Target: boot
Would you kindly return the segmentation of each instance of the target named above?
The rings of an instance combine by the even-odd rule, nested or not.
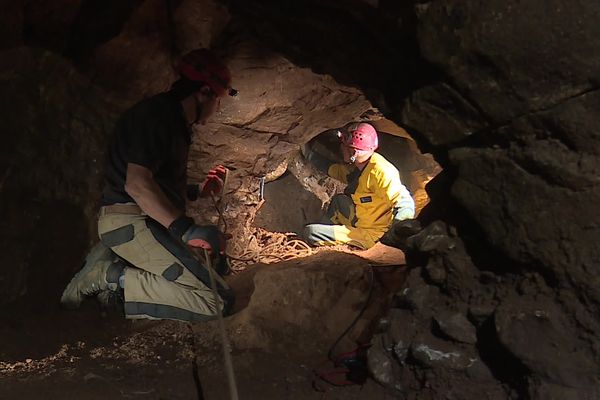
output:
[[[63,292],[60,302],[63,307],[70,309],[78,308],[84,299],[96,295],[102,291],[109,290],[118,290],[118,279],[124,267],[122,262],[118,261],[112,251],[100,242],[94,246],[86,258],[83,268],[74,276]]]

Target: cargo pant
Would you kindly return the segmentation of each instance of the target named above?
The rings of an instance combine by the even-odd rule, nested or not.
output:
[[[378,230],[373,230],[354,227],[357,221],[355,211],[355,206],[351,197],[344,194],[338,194],[333,197],[323,218],[319,223],[306,225],[304,229],[304,237],[310,245],[318,246],[322,246],[342,244],[347,244],[363,249],[367,249],[373,246],[385,232]]]
[[[98,223],[98,230],[101,242],[132,266],[125,269],[124,276],[124,310],[127,318],[168,319],[190,321],[203,321],[216,318],[217,307],[223,308],[224,303],[220,295],[218,305],[211,289],[209,272],[191,253],[184,244],[172,237],[164,227],[149,217],[140,213],[107,212],[110,207],[102,207],[100,213]]]

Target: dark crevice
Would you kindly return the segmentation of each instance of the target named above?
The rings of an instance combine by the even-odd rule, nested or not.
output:
[[[517,358],[512,355],[500,342],[495,331],[495,325],[493,316],[484,321],[477,331],[477,348],[482,361],[486,364],[496,379],[505,384],[517,392],[519,396],[518,398],[525,400],[529,399],[528,390],[528,378],[531,373],[529,369]]]
[[[592,87],[575,95],[562,99],[558,102],[547,107],[529,111],[514,117],[509,121],[498,125],[490,125],[472,134],[463,140],[451,144],[447,147],[450,149],[465,147],[472,147],[479,148],[497,146],[501,148],[508,148],[514,139],[495,134],[502,129],[509,128],[517,121],[526,118],[543,114],[553,110],[572,100],[600,90],[598,87]],[[479,114],[485,117],[485,113],[478,107]],[[473,105],[475,104],[469,101],[469,104]],[[465,100],[467,99],[461,94]],[[458,89],[454,88],[459,93]],[[567,142],[565,145],[569,146]]]
[[[251,32],[268,47],[287,56],[298,66],[311,68],[315,73],[332,75],[339,83],[361,88],[372,103],[384,111],[389,113],[389,107],[399,103],[416,88],[436,80],[438,76],[433,67],[421,58],[416,38],[416,18],[411,1],[399,7],[384,1],[379,10],[355,0],[355,12],[348,11],[347,7],[341,8],[333,2],[313,1],[283,2],[276,0],[257,2],[231,0],[226,2],[234,15],[240,15]],[[398,30],[398,19],[403,22]],[[337,27],[333,32],[331,26]]]

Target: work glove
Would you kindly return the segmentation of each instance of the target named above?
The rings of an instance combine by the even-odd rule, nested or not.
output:
[[[200,197],[208,197],[211,193],[214,195],[220,195],[223,189],[225,177],[228,172],[227,168],[221,165],[210,169],[204,181],[201,185],[197,184],[191,184],[186,186],[186,196],[189,201],[195,201]]]
[[[197,225],[192,218],[183,215],[171,223],[168,229],[171,235],[190,247],[206,249],[211,256],[211,258],[215,258],[225,253],[227,237],[215,225]]]
[[[216,195],[221,194],[224,186],[224,182],[228,171],[224,166],[219,165],[209,170],[209,171],[204,182],[203,183],[200,190],[200,197],[205,197],[211,195]]]

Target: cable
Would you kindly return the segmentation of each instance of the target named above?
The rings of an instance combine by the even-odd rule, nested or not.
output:
[[[362,316],[369,304],[371,299],[374,287],[374,276],[373,267],[370,263],[368,266],[369,288],[368,294],[366,299],[361,309],[357,315],[351,323],[337,339],[331,347],[328,352],[328,357],[330,361],[336,364],[336,360],[333,355],[335,349],[339,343],[350,331],[355,325]]]
[[[219,329],[222,341],[225,369],[227,375],[231,400],[239,400],[239,399],[233,364],[230,352],[230,345],[225,328],[221,306],[221,301],[217,289],[216,281],[218,277],[212,266],[212,262],[207,249],[203,249],[207,268],[208,269],[211,282],[211,287],[216,305]]]

